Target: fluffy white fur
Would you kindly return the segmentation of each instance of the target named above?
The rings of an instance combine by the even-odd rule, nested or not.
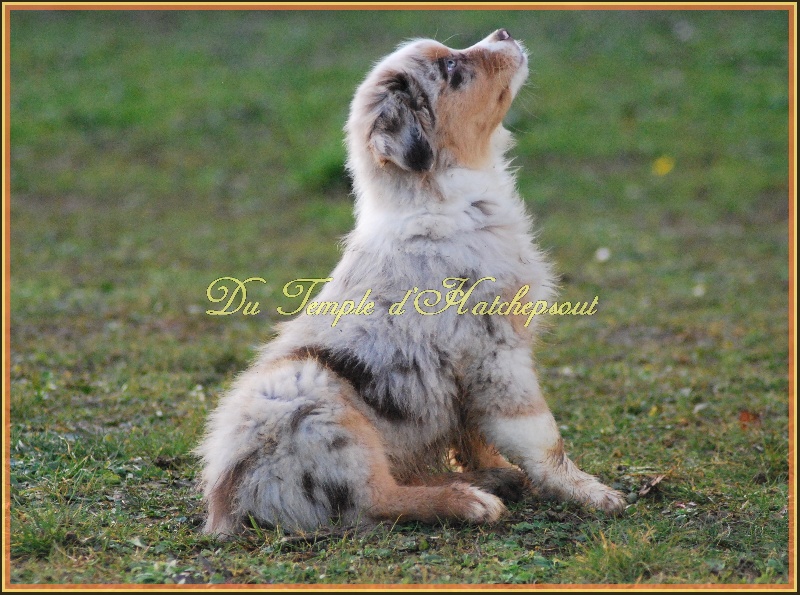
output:
[[[411,288],[441,290],[445,277],[496,278],[478,286],[469,303],[492,300],[498,294],[510,299],[523,284],[531,287],[525,301],[550,300],[554,295],[553,273],[531,237],[531,224],[504,155],[512,141],[500,122],[527,75],[527,57],[521,46],[501,29],[469,49],[457,51],[430,40],[411,41],[376,65],[355,94],[347,127],[348,163],[356,193],[356,227],[346,239],[344,255],[315,301],[358,301],[369,288],[376,310],[369,316],[345,316],[332,328],[331,317],[301,314],[281,327],[278,337],[264,348],[256,363],[240,377],[209,418],[207,436],[197,450],[203,461],[202,482],[209,515],[205,531],[220,535],[234,533],[248,516],[290,530],[309,530],[331,524],[403,519],[494,521],[504,512],[500,497],[517,497],[530,485],[542,495],[576,500],[612,513],[624,507],[622,496],[578,469],[566,456],[557,426],[541,394],[530,354],[537,321],[527,327],[513,317],[457,314],[454,307],[436,316],[419,316],[409,302],[404,315],[390,316],[387,309]],[[444,473],[450,451],[464,472]]]

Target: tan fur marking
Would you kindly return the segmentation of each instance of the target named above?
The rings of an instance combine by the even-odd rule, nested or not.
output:
[[[494,409],[497,415],[507,418],[520,418],[533,417],[543,415],[552,415],[547,404],[542,396],[538,395],[523,401],[518,401],[503,403]]]
[[[459,466],[466,471],[491,468],[507,468],[512,466],[494,447],[488,444],[480,433],[476,430],[472,430],[464,433],[460,436],[456,447],[455,458]]]
[[[546,459],[553,468],[559,468],[568,464],[569,460],[565,452],[563,438],[559,437],[557,443],[546,451]]]
[[[355,394],[354,389],[344,380],[334,375],[342,384],[343,389],[340,395],[343,401],[348,404],[347,413],[339,419],[339,423],[366,448],[370,454],[380,454],[379,461],[368,460],[367,464],[380,466],[385,463],[384,446],[376,430],[367,418],[356,406],[360,401]]]
[[[489,157],[489,140],[493,132],[501,122],[511,103],[511,93],[503,93],[508,87],[517,67],[508,56],[477,49],[464,54],[476,76],[465,87],[454,90],[447,88],[440,95],[437,106],[439,145],[448,149],[460,164],[469,167],[479,167],[486,164]]]

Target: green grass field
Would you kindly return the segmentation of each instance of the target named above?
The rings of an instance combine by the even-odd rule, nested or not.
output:
[[[11,231],[10,528],[11,583],[759,583],[790,584],[789,519],[788,180],[788,20],[786,11],[242,12],[11,12]],[[194,486],[198,465],[189,452],[199,440],[206,414],[278,322],[282,286],[293,278],[326,276],[340,256],[337,242],[353,225],[341,134],[353,90],[373,63],[407,37],[434,37],[454,47],[465,47],[503,26],[530,49],[531,75],[505,122],[516,133],[520,189],[536,218],[540,240],[562,275],[564,300],[600,299],[596,316],[555,318],[537,353],[542,381],[572,457],[585,469],[628,493],[631,507],[618,519],[572,506],[531,500],[512,506],[510,519],[496,526],[396,524],[364,533],[289,539],[259,527],[224,545],[199,534],[203,510]],[[269,283],[251,288],[263,311],[255,316],[207,316],[206,287],[221,276],[265,278]],[[666,477],[643,496],[637,491],[659,474]]]

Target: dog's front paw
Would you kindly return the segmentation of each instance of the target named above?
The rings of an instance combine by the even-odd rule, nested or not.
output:
[[[625,508],[627,504],[627,501],[624,495],[620,492],[604,486],[604,490],[600,495],[599,500],[595,506],[600,510],[612,514],[620,514]]]
[[[537,492],[544,497],[548,497],[563,501],[576,501],[586,506],[611,514],[617,514],[623,511],[627,503],[623,494],[601,483],[597,478],[578,469],[568,458],[564,458],[556,473],[548,473],[536,468],[536,476],[539,480],[534,486]]]
[[[625,508],[627,504],[627,500],[622,493],[594,480],[587,490],[583,493],[583,503],[601,511],[611,514],[620,514]]]

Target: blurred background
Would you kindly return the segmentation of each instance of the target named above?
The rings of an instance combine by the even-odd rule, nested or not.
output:
[[[63,334],[77,326],[82,350],[92,350],[94,335],[100,342],[140,330],[149,337],[154,326],[183,342],[204,331],[262,340],[284,299],[279,291],[291,278],[325,276],[340,257],[336,243],[352,226],[350,186],[344,170],[343,128],[353,90],[375,62],[409,37],[433,37],[454,47],[467,47],[498,27],[507,28],[530,49],[531,75],[505,122],[516,135],[520,190],[536,217],[542,246],[549,250],[564,280],[565,300],[600,295],[605,319],[561,321],[556,328],[589,325],[605,332],[622,320],[638,328],[690,325],[705,332],[719,324],[721,341],[739,327],[756,349],[786,354],[788,171],[787,17],[781,11],[252,11],[18,11],[11,18],[12,313],[17,357],[30,348],[53,356],[64,351]],[[262,276],[270,282],[258,290],[263,313],[259,319],[205,316],[207,284],[223,276]],[[637,330],[621,342],[669,331]]]
[[[11,316],[12,444],[20,440],[14,477],[32,486],[58,484],[34,458],[50,452],[57,469],[63,440],[114,436],[116,451],[97,443],[128,490],[167,471],[155,465],[128,469],[132,457],[177,459],[171,471],[191,480],[196,469],[188,454],[216,397],[272,333],[283,285],[294,278],[326,276],[341,255],[337,243],[353,224],[342,132],[353,90],[375,62],[409,37],[432,37],[454,48],[466,48],[501,26],[527,45],[531,75],[505,121],[517,138],[514,165],[519,167],[519,188],[536,220],[538,239],[561,272],[563,300],[600,299],[597,316],[557,318],[537,353],[547,394],[569,443],[585,455],[582,465],[609,470],[608,453],[617,450],[623,468],[639,457],[701,491],[745,497],[754,476],[775,487],[775,501],[785,499],[788,373],[788,20],[786,11],[241,11],[28,11],[11,11]],[[266,278],[250,295],[262,305],[259,316],[208,317],[207,286],[221,276]],[[26,508],[42,501],[22,490],[15,501],[15,527],[27,526]],[[701,473],[697,462],[712,457],[725,463]],[[757,439],[743,431],[755,419],[761,429]],[[16,554],[31,554],[21,537]]]

